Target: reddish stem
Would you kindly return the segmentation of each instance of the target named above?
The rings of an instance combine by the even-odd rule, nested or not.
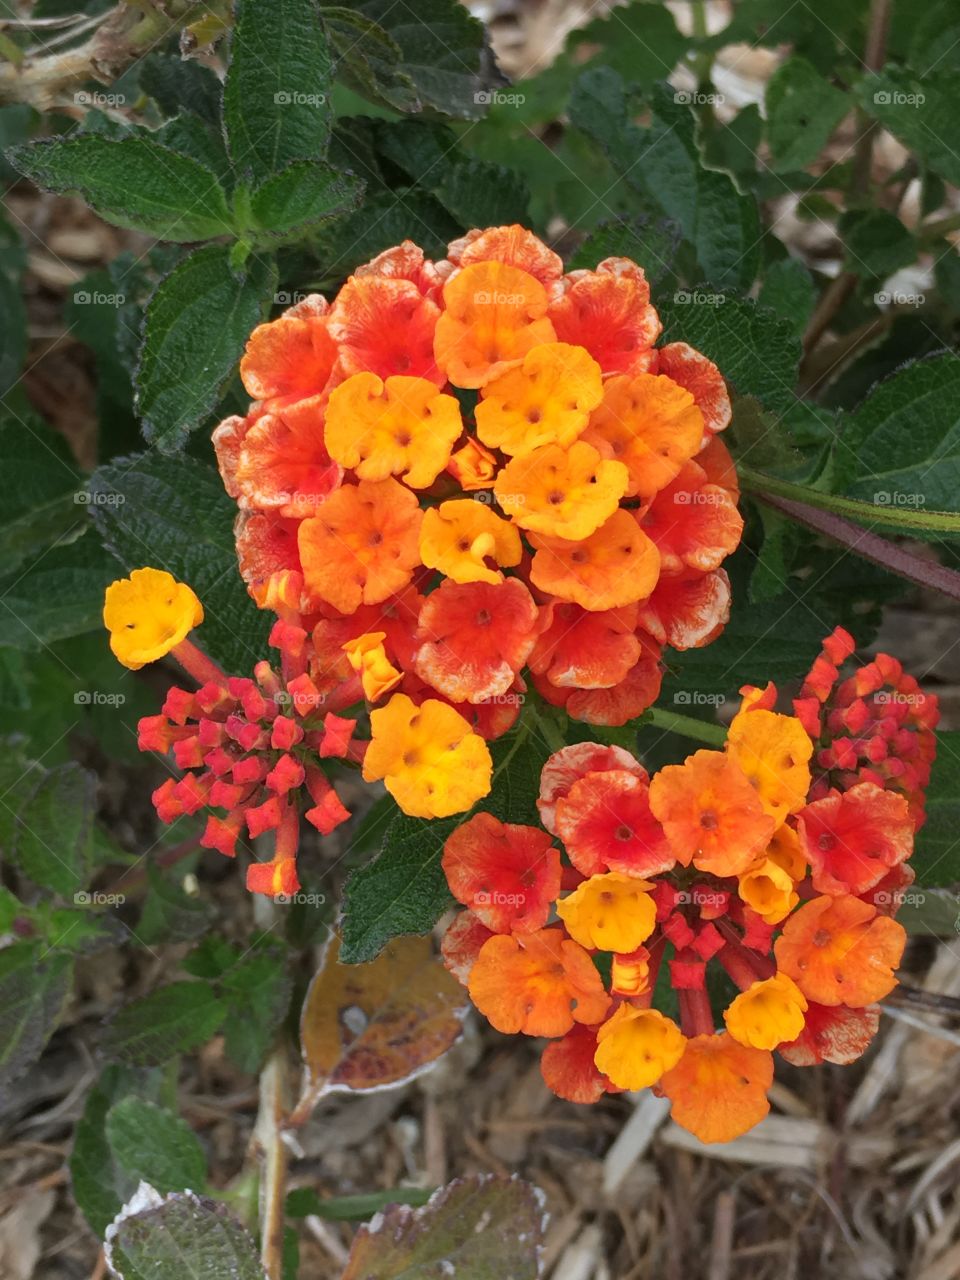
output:
[[[701,1035],[712,1035],[715,1030],[715,1020],[709,997],[705,987],[698,989],[678,989],[681,1029],[684,1035],[689,1038]]]
[[[172,649],[172,655],[190,676],[191,676],[201,685],[212,682],[227,688],[227,677],[218,665],[189,640],[185,639]]]

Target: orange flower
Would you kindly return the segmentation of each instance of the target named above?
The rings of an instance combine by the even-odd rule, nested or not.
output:
[[[354,274],[354,278],[373,276],[407,280],[415,284],[421,294],[432,299],[439,294],[443,283],[436,264],[425,258],[424,251],[411,240],[404,240],[401,244],[384,250],[369,262],[358,267]]]
[[[391,376],[384,381],[374,373],[360,372],[347,379],[331,393],[326,417],[325,440],[331,455],[345,467],[353,468],[360,480],[378,481],[402,473],[402,480],[412,488],[427,488],[447,465],[452,448],[462,431],[459,404],[453,396],[438,393],[435,384],[421,377]]]
[[[482,261],[459,270],[444,286],[445,309],[436,323],[435,352],[438,365],[456,387],[479,388],[522,360],[530,349],[555,337],[553,326],[545,315],[548,299],[543,285],[526,271],[494,261]]]
[[[718,368],[708,358],[685,343],[676,341],[657,350],[657,372],[666,375],[691,392],[703,416],[705,431],[711,434],[721,431],[729,424],[732,416],[731,405],[724,380]]]
[[[515,458],[500,471],[493,489],[501,506],[524,529],[569,540],[578,540],[588,537],[615,512],[627,485],[627,470],[621,463],[602,459],[593,446],[575,441],[567,450],[556,444],[547,445]]]
[[[353,669],[360,674],[364,696],[368,702],[374,703],[397,686],[402,678],[402,673],[392,666],[387,658],[383,642],[387,634],[382,631],[363,634],[344,643],[342,647]]]
[[[692,860],[698,869],[724,877],[738,875],[749,867],[755,857],[770,842],[775,823],[764,810],[758,795],[738,766],[721,752],[699,749],[681,765],[666,765],[651,779],[650,804],[654,815],[661,823],[678,861],[688,866]]]
[[[640,715],[655,702],[660,692],[663,674],[660,664],[660,647],[642,632],[638,630],[637,635],[641,645],[640,658],[622,680],[608,689],[571,689],[565,703],[566,712],[574,719],[600,726],[621,726]]]
[[[695,461],[685,463],[678,476],[658,493],[640,517],[641,526],[656,544],[660,552],[663,573],[677,574],[689,569],[705,572],[718,568],[724,559],[738,548],[744,524],[732,495],[723,487],[707,483],[706,473]]]
[[[545,341],[526,353],[521,363],[484,384],[476,411],[477,432],[483,443],[511,455],[525,454],[549,444],[571,445],[585,428],[591,411],[600,403],[603,394],[600,368],[583,348]]]
[[[879,1008],[875,1007],[849,1009],[841,1005],[832,1007],[808,1002],[804,1028],[795,1039],[779,1046],[778,1051],[783,1058],[795,1066],[811,1066],[826,1062],[838,1065],[848,1065],[858,1059],[868,1048],[878,1029],[880,1016]]]
[[[542,610],[545,627],[528,659],[530,670],[538,675],[544,675],[555,686],[585,689],[610,688],[624,679],[640,657],[641,645],[634,633],[637,614],[636,604],[599,612],[586,611],[576,604],[552,601]]]
[[[807,1001],[795,983],[785,974],[779,973],[768,979],[756,982],[733,1000],[724,1013],[724,1019],[729,1032],[738,1043],[758,1049],[772,1050],[782,1042],[794,1040],[802,1031],[804,1024],[804,1014],[808,1007]]]
[[[610,871],[592,876],[556,904],[557,913],[571,937],[585,947],[606,952],[627,953],[634,951],[650,937],[656,925],[656,905],[649,891],[654,887],[651,881]]]
[[[654,1009],[639,1009],[621,1003],[609,1020],[599,1028],[595,1064],[611,1081],[622,1089],[637,1090],[654,1085],[682,1059],[686,1042],[680,1030],[672,1020]]]
[[[275,320],[256,327],[248,340],[240,365],[240,373],[245,389],[254,399],[267,400],[276,397],[303,398],[321,393],[327,385],[337,354],[337,347],[329,332],[326,301],[318,295],[311,295]]]
[[[348,484],[334,492],[313,517],[302,522],[298,537],[306,589],[344,613],[351,613],[361,604],[377,604],[406,587],[419,560],[419,532],[422,516],[416,495],[392,478],[377,482],[363,481],[356,485]]]
[[[688,1041],[680,1062],[660,1079],[659,1088],[672,1102],[672,1119],[705,1143],[730,1142],[758,1123],[770,1112],[766,1093],[773,1081],[773,1060],[770,1052],[738,1044],[727,1032],[715,1035],[700,1035]]]
[[[653,876],[672,869],[676,859],[660,825],[650,811],[649,786],[645,775],[617,767],[600,772],[592,772],[574,781],[565,794],[560,794],[556,801],[556,828],[573,865],[585,876],[594,876],[608,869],[636,877]]]
[[[272,512],[240,511],[234,526],[238,562],[241,575],[251,591],[276,573],[292,570],[301,570],[297,537],[300,521],[293,519],[286,519]]]
[[[387,379],[394,374],[425,378],[441,386],[444,379],[436,365],[433,346],[439,310],[437,304],[426,298],[412,281],[387,275],[365,274],[351,277],[340,291],[330,313],[328,330],[339,346],[339,368],[343,378],[362,371]]]
[[[451,893],[489,929],[497,933],[531,932],[545,927],[553,903],[560,891],[561,875],[560,855],[546,832],[530,826],[502,823],[490,813],[480,811],[453,831],[445,843],[442,864]]]
[[[538,630],[538,608],[523,582],[513,578],[494,584],[476,582],[462,585],[448,580],[427,596],[421,613],[415,667],[418,676],[455,702],[478,702],[507,693],[532,650]]]
[[[558,281],[563,271],[563,260],[529,230],[517,224],[506,226],[471,230],[448,246],[448,257],[450,262],[462,267],[493,260],[521,269],[533,276],[546,286]]]
[[[370,712],[371,740],[363,760],[363,778],[367,782],[381,780],[405,814],[421,818],[443,817],[465,811],[489,792],[493,764],[487,745],[452,707],[436,700],[427,700],[419,707],[405,694],[395,694],[385,707]]]
[[[596,358],[605,373],[633,372],[643,367],[661,330],[661,325],[656,311],[650,304],[650,288],[641,268],[627,258],[608,258],[598,264],[596,271],[582,270],[572,272],[564,278],[564,293],[551,306],[548,313],[561,340],[583,346]]]
[[[462,985],[466,986],[474,964],[484,943],[493,935],[470,910],[459,912],[446,930],[441,942],[441,957],[445,966]]]
[[[601,611],[633,603],[651,595],[659,574],[659,552],[628,511],[619,509],[588,538],[576,541],[533,535],[531,541],[537,549],[530,570],[531,581],[540,589],[561,599],[579,604],[586,610]]]
[[[313,396],[261,416],[246,434],[238,451],[235,482],[240,504],[258,509],[275,509],[281,515],[293,518],[311,515],[341,483],[343,469],[330,457],[324,442],[324,418],[321,397]]]
[[[455,583],[484,582],[494,584],[503,580],[503,574],[489,567],[487,561],[492,559],[497,566],[515,566],[522,559],[522,547],[519,533],[513,525],[499,517],[484,504],[470,499],[446,501],[425,511],[420,534],[420,556],[424,565],[438,570]]]
[[[722,568],[711,573],[660,578],[650,598],[640,605],[639,622],[656,640],[680,651],[702,647],[712,642],[722,630],[729,618],[731,603],[730,579]]]
[[[596,447],[605,457],[618,459],[627,465],[630,477],[627,493],[647,500],[675,479],[683,465],[698,451],[703,434],[703,418],[691,394],[668,377],[640,373],[633,376],[619,375],[604,382],[602,403],[592,414],[581,438]]]
[[[814,746],[797,718],[762,709],[747,709],[738,713],[729,726],[726,744],[727,753],[738,765],[756,790],[766,811],[779,827],[789,815],[802,808],[811,784],[810,761]]]
[[[533,1036],[557,1037],[566,1034],[576,1023],[595,1024],[603,1018],[609,1006],[609,998],[604,990],[602,980],[588,953],[576,943],[566,938],[560,928],[546,928],[533,933],[510,936],[497,934],[484,944],[470,974],[469,989],[472,1001],[496,1029],[506,1034],[522,1033]]]
[[[786,872],[795,884],[804,879],[807,873],[807,862],[804,856],[799,837],[795,830],[784,823],[775,832],[770,844],[761,856],[762,861],[769,860]]]
[[[620,1091],[596,1066],[594,1060],[597,1049],[597,1028],[577,1024],[561,1039],[551,1041],[544,1049],[541,1059],[541,1073],[546,1084],[554,1094],[568,1101],[580,1104],[596,1103],[606,1092],[615,1093]]]
[[[729,491],[735,502],[739,496],[739,480],[734,461],[728,449],[719,436],[711,435],[706,443],[696,455],[696,462],[706,473],[708,483],[717,485]]]
[[[878,884],[891,869],[903,863],[913,851],[914,825],[906,798],[901,794],[882,788],[871,782],[861,782],[842,793],[834,791],[804,808],[798,816],[798,831],[804,852],[812,867],[813,886],[821,894],[863,894]]]
[[[843,1005],[857,1009],[883,998],[898,984],[894,969],[899,965],[906,939],[904,928],[891,918],[878,914],[875,907],[856,898],[821,896],[806,903],[787,919],[774,947],[778,968],[794,980],[808,999],[827,1006]]]
[[[597,743],[586,742],[571,744],[562,748],[550,756],[541,772],[540,789],[537,805],[542,825],[553,834],[557,834],[556,811],[559,800],[568,794],[575,783],[586,774],[620,770],[632,773],[646,782],[648,778],[646,770],[631,754],[621,747]],[[602,865],[593,870],[603,870]]]
[[[451,455],[447,470],[459,483],[462,489],[468,492],[491,488],[496,475],[497,463],[495,455],[472,436],[468,436],[466,443]]]

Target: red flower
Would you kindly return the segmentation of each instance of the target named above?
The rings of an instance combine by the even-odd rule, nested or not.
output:
[[[554,686],[584,689],[606,689],[620,683],[637,662],[641,652],[640,642],[635,635],[637,608],[635,604],[600,612],[588,611],[576,604],[552,600],[543,609],[545,627],[528,659],[530,670],[537,675],[544,675]]]
[[[669,870],[677,861],[660,825],[651,812],[647,779],[625,769],[597,773],[590,773],[574,782],[567,793],[556,801],[557,830],[574,865],[584,876],[591,876],[609,870],[643,878]]]
[[[541,1071],[545,1082],[554,1094],[570,1102],[581,1104],[595,1103],[606,1093],[617,1093],[621,1091],[596,1067],[594,1059],[597,1049],[597,1027],[577,1024],[561,1039],[550,1042],[546,1047],[541,1058]]]
[[[809,1001],[804,1017],[804,1029],[795,1040],[779,1045],[777,1051],[794,1066],[810,1066],[828,1062],[838,1065],[848,1065],[862,1056],[876,1034],[879,1024],[880,1012],[878,1007],[850,1008],[843,1006],[825,1006]]]
[[[541,773],[540,793],[537,804],[542,824],[551,834],[557,834],[556,811],[558,802],[569,793],[575,783],[588,774],[598,774],[613,770],[629,772],[646,782],[648,775],[642,765],[625,749],[619,746],[588,742],[568,745],[551,755]]]
[[[703,573],[717,569],[739,544],[744,523],[737,509],[734,496],[725,488],[708,482],[706,473],[695,461],[685,463],[677,478],[659,492],[640,517],[641,526],[658,547],[661,557],[661,569],[664,574],[677,574],[692,570]]]
[[[888,872],[909,857],[913,848],[914,827],[905,797],[863,781],[844,793],[835,791],[805,807],[798,815],[798,830],[806,858],[811,864],[813,885],[818,893],[859,895],[878,884]]]
[[[542,928],[547,922],[552,904],[560,892],[560,856],[547,833],[534,827],[502,823],[490,813],[480,812],[459,826],[445,842],[442,864],[451,892],[463,905],[467,906],[485,927],[496,933],[529,932]]]
[[[640,607],[639,622],[657,641],[681,651],[704,646],[712,642],[722,630],[729,618],[731,602],[730,579],[722,568],[707,574],[688,574],[676,577],[662,576],[651,595]]]

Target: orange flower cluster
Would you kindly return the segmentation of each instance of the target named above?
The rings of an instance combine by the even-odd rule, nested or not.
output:
[[[495,738],[514,724],[529,677],[549,702],[592,724],[621,725],[650,706],[659,692],[661,650],[702,646],[718,635],[728,616],[730,589],[721,563],[739,544],[742,528],[734,467],[717,434],[729,423],[730,406],[722,376],[710,361],[682,342],[655,347],[661,327],[642,268],[623,258],[606,259],[594,270],[565,273],[561,259],[531,233],[514,225],[471,232],[449,246],[447,259],[433,263],[409,240],[356,270],[331,303],[313,294],[253,332],[241,364],[241,378],[254,401],[245,417],[228,417],[213,434],[223,482],[240,509],[235,533],[241,572],[261,608],[280,596],[299,613],[309,634],[311,676],[319,685],[358,672],[366,700],[399,718],[427,699],[449,704],[484,738]]]
[[[810,768],[838,744],[814,744],[809,705],[804,720],[775,711],[776,688],[746,688],[722,750],[700,750],[650,777],[638,760],[621,747],[582,742],[556,751],[543,770],[538,805],[543,829],[502,823],[486,812],[469,818],[447,840],[442,862],[452,894],[465,907],[444,935],[443,958],[495,1029],[551,1038],[541,1060],[544,1079],[557,1094],[576,1103],[596,1102],[606,1093],[650,1087],[671,1101],[673,1119],[705,1142],[730,1141],[766,1116],[775,1050],[791,1064],[848,1063],[862,1054],[878,1027],[877,1003],[893,989],[906,935],[894,916],[909,882],[918,790],[904,794],[904,771],[875,759],[871,776],[834,771],[815,780]],[[851,713],[870,743],[879,732],[904,760],[932,759],[936,699],[926,694],[922,713],[897,717],[895,729],[873,714]],[[923,697],[892,659],[882,654],[851,678],[875,699],[878,672],[917,698]],[[721,969],[730,992],[719,1029],[706,982],[711,964]],[[803,698],[828,693],[822,657],[806,682]],[[825,643],[836,660],[849,655],[853,643],[835,635]],[[825,716],[846,714],[854,704],[847,685],[838,708]]]

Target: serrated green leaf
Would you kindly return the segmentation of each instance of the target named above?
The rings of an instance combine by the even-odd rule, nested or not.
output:
[[[15,865],[35,883],[65,898],[71,898],[86,886],[91,867],[93,826],[96,809],[96,776],[74,763],[59,766],[42,776],[17,809],[16,830],[10,856]]]
[[[209,125],[200,117],[187,112],[182,112],[170,119],[153,134],[154,139],[179,154],[191,158],[216,175],[226,193],[233,188],[233,173],[222,135],[218,127]]]
[[[226,198],[215,174],[195,160],[171,150],[143,132],[117,140],[96,134],[49,139],[12,149],[9,155],[15,166],[41,188],[57,193],[77,192],[102,218],[118,226],[134,229],[168,241],[189,242],[230,234],[233,225]]]
[[[788,257],[775,262],[765,271],[758,299],[759,304],[775,312],[779,317],[787,322],[798,336],[803,336],[816,301],[816,287],[810,271],[797,259]]]
[[[916,239],[895,215],[881,208],[866,211],[852,210],[844,213],[838,221],[838,231],[844,246],[846,262],[849,270],[868,279],[882,279],[916,260],[919,251]]]
[[[174,117],[185,110],[201,118],[214,127],[219,127],[222,87],[216,75],[210,68],[195,60],[153,51],[141,63],[138,72],[139,83],[142,90],[156,101],[165,116]]]
[[[403,54],[399,46],[382,27],[359,12],[340,6],[323,5],[321,10],[324,24],[338,59],[338,79],[372,102],[382,102],[399,111],[410,112],[419,111],[422,107],[414,82],[403,66]]]
[[[504,225],[528,221],[529,190],[522,175],[501,165],[494,165],[481,160],[471,159],[448,163],[435,175],[441,180],[432,188],[438,200],[465,228]]]
[[[292,162],[325,158],[333,118],[329,100],[332,76],[331,54],[316,0],[276,0],[267,7],[252,0],[238,0],[230,46],[230,57],[224,89],[224,122],[230,155],[239,174],[249,170],[259,180],[281,172]]]
[[[135,1065],[152,1065],[166,1061],[176,1055],[199,1047],[217,1032],[227,1012],[226,1006],[205,983],[184,981],[170,984],[124,1007],[111,1022],[106,1035],[104,1049],[108,1056]]]
[[[196,939],[206,931],[215,913],[211,905],[199,895],[186,893],[178,881],[162,871],[152,862],[147,863],[148,890],[142,914],[136,928],[136,936],[141,943],[149,947],[164,942],[178,942]]]
[[[0,455],[3,459],[7,490],[0,522],[0,560],[6,573],[12,572],[33,551],[48,545],[66,533],[85,516],[82,504],[77,503],[80,487],[79,473],[64,438],[38,419],[10,418],[0,423]]]
[[[133,1096],[128,1096],[111,1106],[105,1117],[105,1134],[115,1162],[129,1178],[134,1188],[142,1179],[161,1192],[203,1189],[206,1182],[206,1158],[198,1140],[188,1124],[178,1115],[152,1102]]]
[[[102,607],[104,589],[116,575],[116,565],[100,545],[91,526],[87,526],[80,537],[68,544],[57,544],[30,557],[27,564],[0,579],[0,645],[34,651],[57,641],[102,627]]]
[[[239,1068],[252,1074],[258,1070],[288,1012],[293,983],[283,949],[277,947],[252,951],[222,975],[219,988],[230,1009],[223,1027],[227,1055]]]
[[[250,207],[254,229],[259,232],[278,236],[315,226],[355,208],[363,191],[363,181],[348,173],[339,173],[328,165],[311,161],[300,161],[289,165],[285,170],[270,177],[250,195]]]
[[[160,284],[147,305],[139,366],[136,374],[137,406],[142,418],[144,437],[165,452],[179,451],[190,431],[202,425],[216,405],[225,384],[235,368],[247,337],[262,317],[275,288],[275,265],[270,261],[252,257],[244,273],[236,276],[231,269],[227,246],[212,246],[198,249],[179,264]]]
[[[635,3],[614,9],[573,32],[568,42],[568,48],[578,50],[584,47],[592,53],[591,62],[600,62],[614,69],[628,83],[648,87],[668,77],[687,50],[690,41],[678,31],[673,15],[664,4]]]
[[[237,508],[224,490],[219,473],[195,460],[147,454],[117,461],[96,471],[90,481],[91,494],[110,493],[123,498],[123,502],[97,503],[93,508],[98,528],[124,573],[146,564],[165,569],[192,587],[203,603],[206,619],[194,635],[198,644],[231,673],[250,672],[257,661],[266,656],[269,620],[250,600],[237,568],[233,526]]]
[[[568,266],[571,270],[596,268],[597,263],[608,257],[624,256],[641,265],[649,282],[655,285],[673,272],[673,263],[681,235],[679,225],[666,219],[655,220],[638,217],[603,223],[590,233],[574,254]]]
[[[937,753],[926,795],[927,820],[917,834],[915,849],[910,864],[916,874],[918,886],[926,887],[948,887],[960,882],[960,731],[943,731],[937,734]]]
[[[695,347],[718,365],[727,381],[743,396],[754,396],[767,408],[778,410],[788,408],[794,401],[797,370],[801,353],[800,342],[791,325],[774,312],[749,301],[716,292],[705,285],[694,289],[677,291],[672,300],[657,301],[665,332],[660,342],[684,341]]]
[[[72,987],[73,959],[64,953],[50,953],[35,942],[18,942],[0,950],[0,1101],[4,1096],[9,1085],[37,1060],[61,1017]]]
[[[825,79],[805,58],[793,56],[780,66],[767,84],[765,100],[767,119],[767,139],[771,154],[770,168],[777,172],[806,168],[817,159],[833,131],[852,105],[848,96]]]
[[[955,123],[960,113],[960,83],[955,73],[945,69],[931,70],[921,76],[905,69],[888,66],[881,72],[866,76],[859,87],[859,97],[863,108],[938,174],[953,185],[960,185],[960,158],[954,144]]]
[[[253,1238],[219,1203],[190,1194],[171,1194],[164,1200],[152,1195],[146,1207],[140,1201],[116,1222],[109,1246],[110,1270],[122,1280],[185,1280],[185,1260],[189,1260],[189,1280],[265,1280]]]

